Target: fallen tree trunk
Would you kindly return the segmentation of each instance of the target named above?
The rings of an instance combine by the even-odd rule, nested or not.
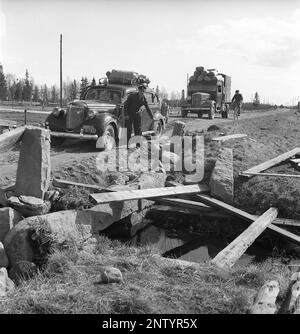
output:
[[[243,254],[247,249],[255,240],[271,223],[276,217],[279,211],[275,208],[271,208],[268,210],[256,220],[242,233],[231,243],[224,249],[220,252],[213,258],[212,263],[221,268],[228,268],[232,267],[235,263]]]

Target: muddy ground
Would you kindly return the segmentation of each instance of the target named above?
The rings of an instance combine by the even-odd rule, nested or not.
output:
[[[287,109],[276,109],[278,110],[265,111],[245,112],[240,118],[238,122],[232,120],[233,116],[231,113],[228,119],[222,119],[218,114],[214,120],[210,120],[205,116],[201,119],[196,118],[193,114],[184,119],[178,115],[178,110],[174,110],[169,118],[169,122],[165,131],[165,135],[171,135],[173,125],[176,120],[180,120],[186,122],[186,131],[195,132],[204,131],[211,125],[223,125],[230,126],[230,133],[236,133],[242,131],[260,140],[264,138],[269,142],[273,139],[278,137],[278,125],[282,132],[289,132],[288,126],[289,118],[292,123],[295,111]],[[69,176],[72,181],[83,181],[95,184],[99,184],[99,178],[91,176],[84,177],[84,173],[88,173],[89,168],[95,171],[95,160],[99,152],[95,148],[95,142],[84,142],[68,140],[65,144],[59,147],[51,149],[51,160],[53,176],[57,176],[64,177]],[[1,153],[0,158],[0,185],[5,186],[13,184],[15,179],[19,154],[19,148],[17,147],[9,152]],[[11,111],[7,111],[0,109],[0,119],[14,120],[19,125],[24,124],[24,117],[23,113]],[[43,123],[47,116],[47,113],[28,113],[27,118],[27,123],[37,125]],[[270,125],[266,138],[266,131],[259,128],[260,121]],[[245,126],[240,127],[241,121],[250,119],[252,122],[246,122]],[[280,118],[280,122],[274,123],[274,119]],[[277,138],[273,145],[279,145]],[[285,124],[281,127],[283,119]]]

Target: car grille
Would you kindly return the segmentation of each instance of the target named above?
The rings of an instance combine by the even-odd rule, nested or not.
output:
[[[77,128],[83,122],[84,118],[84,111],[83,107],[73,106],[75,105],[70,105],[68,108],[68,110],[66,118],[66,125],[69,130]]]

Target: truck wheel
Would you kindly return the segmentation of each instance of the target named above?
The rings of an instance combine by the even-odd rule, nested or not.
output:
[[[186,110],[181,110],[181,116],[185,118],[187,117],[188,113]]]
[[[202,112],[198,112],[198,118],[202,118],[203,115]]]
[[[212,103],[210,108],[209,115],[209,119],[214,119],[215,115],[216,107],[214,103]]]
[[[228,118],[229,110],[228,104],[227,106],[226,104],[224,114],[224,118]]]
[[[115,131],[114,127],[110,124],[108,124],[105,129],[102,136],[99,137],[96,143],[96,148],[104,150],[109,150],[113,149],[116,145],[116,140]]]

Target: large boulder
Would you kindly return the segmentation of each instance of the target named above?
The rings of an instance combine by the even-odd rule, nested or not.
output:
[[[4,297],[10,292],[14,289],[14,284],[12,280],[8,277],[8,274],[6,268],[2,267],[4,268],[0,268],[0,297]]]
[[[8,265],[8,259],[6,255],[4,247],[1,241],[0,243],[0,268],[3,267],[7,267]]]
[[[18,164],[15,189],[14,190],[16,195],[23,195],[32,196],[43,199],[44,197],[44,193],[48,190],[50,183],[51,164],[50,163],[50,131],[45,129],[32,127],[25,130],[22,138],[22,142]]]
[[[91,216],[88,212],[84,211],[67,210],[39,216],[25,218],[9,231],[4,241],[4,245],[10,266],[14,266],[18,261],[28,261],[36,264],[40,264],[44,262],[50,252],[56,248],[61,249],[67,247],[79,247],[85,243],[91,236],[91,229],[92,223]]]
[[[211,176],[210,181],[210,188],[211,196],[221,200],[229,204],[233,203],[234,193],[234,189],[233,166],[233,154],[232,149],[228,148],[222,148],[217,158],[216,163]]]
[[[7,234],[11,228],[13,228],[22,218],[21,214],[12,208],[8,207],[3,207],[5,208],[0,208],[0,240],[2,243],[4,239]]]

